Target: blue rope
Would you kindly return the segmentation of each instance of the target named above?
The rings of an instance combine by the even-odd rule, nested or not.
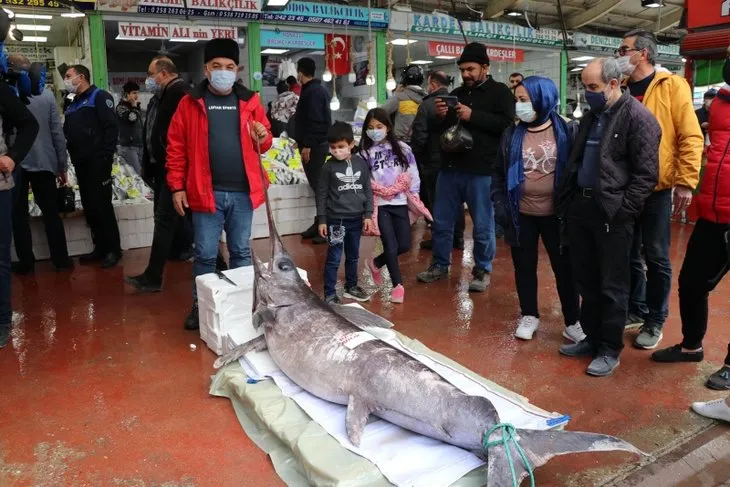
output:
[[[489,447],[499,446],[503,446],[505,450],[509,466],[511,471],[514,487],[519,487],[519,480],[517,476],[511,450],[509,447],[509,441],[513,442],[525,469],[529,474],[531,487],[535,487],[535,483],[533,467],[530,464],[525,452],[515,437],[516,433],[516,429],[512,424],[506,423],[500,423],[492,427],[484,434],[482,442],[484,448],[488,455]],[[502,436],[500,439],[489,441],[490,434],[501,429]]]

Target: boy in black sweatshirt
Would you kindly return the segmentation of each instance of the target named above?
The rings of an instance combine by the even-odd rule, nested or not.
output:
[[[352,153],[355,143],[352,128],[348,123],[337,122],[328,129],[328,142],[331,156],[327,159],[320,171],[316,194],[319,235],[328,239],[329,245],[325,266],[324,279],[324,289],[325,303],[340,303],[335,289],[342,252],[344,246],[346,279],[344,297],[359,301],[367,301],[371,298],[357,285],[360,240],[363,231],[367,232],[372,229],[373,198],[370,181],[370,172],[368,164],[358,155]]]

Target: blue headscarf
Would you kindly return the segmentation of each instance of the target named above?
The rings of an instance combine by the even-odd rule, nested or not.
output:
[[[559,100],[558,90],[554,82],[546,77],[531,76],[524,79],[521,84],[527,91],[537,116],[536,120],[530,123],[520,122],[515,128],[509,146],[509,165],[507,173],[507,191],[514,228],[518,230],[519,214],[520,188],[524,180],[524,163],[522,155],[523,141],[529,126],[539,126],[550,120],[554,131],[557,149],[557,157],[555,173],[555,185],[557,186],[563,169],[567,163],[571,148],[572,142],[567,123],[558,113],[557,108]]]

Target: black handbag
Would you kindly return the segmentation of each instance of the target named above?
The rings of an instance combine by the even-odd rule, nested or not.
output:
[[[72,187],[64,185],[58,188],[57,200],[59,213],[71,213],[75,211],[75,195],[74,190]]]
[[[440,139],[441,148],[446,152],[451,153],[461,153],[469,151],[473,148],[473,138],[470,132],[464,127],[459,122],[445,131],[441,136]]]

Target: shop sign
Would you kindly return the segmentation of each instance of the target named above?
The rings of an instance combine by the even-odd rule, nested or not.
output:
[[[97,0],[100,10],[120,12],[135,12],[145,14],[210,17],[243,20],[275,22],[291,22],[312,24],[343,25],[367,27],[369,22],[374,29],[387,29],[390,18],[389,13],[386,9],[369,9],[364,7],[348,6],[299,1],[291,1],[284,10],[273,12],[262,12],[263,0]],[[17,0],[21,1],[51,1],[49,0]]]
[[[574,33],[573,38],[574,44],[578,49],[582,49],[586,48],[592,50],[596,50],[611,53],[621,46],[622,38],[580,33]],[[658,45],[658,54],[662,56],[671,56],[678,57],[680,56],[678,43],[673,45]]]
[[[518,49],[494,47],[487,47],[489,57],[491,61],[506,62],[524,62],[524,50]],[[458,57],[463,53],[464,44],[439,42],[437,41],[428,41],[428,52],[431,57],[440,56],[449,56]]]
[[[0,0],[0,5],[5,5],[9,7],[19,7],[42,8],[68,8],[69,3],[79,10],[93,10],[95,6],[95,1],[93,0],[72,1],[72,2],[65,1],[62,3],[56,0]]]
[[[730,0],[717,0],[713,1],[703,0],[687,0],[686,4],[687,12],[687,28],[694,29],[725,24],[730,24]]]
[[[237,39],[237,27],[220,27],[200,25],[183,25],[167,23],[118,22],[118,39],[122,40],[151,39],[177,39],[208,40],[216,38],[220,38]]]
[[[262,30],[260,34],[261,44],[262,47],[284,48],[305,49],[324,49],[325,43],[323,34],[284,31],[276,30]]]
[[[487,21],[475,22],[467,21],[461,23],[465,34],[470,41],[476,41],[482,39],[546,46],[561,46],[563,42],[561,31],[554,29],[542,29],[538,30],[513,24]],[[425,33],[462,36],[457,19],[444,14],[406,14],[409,18],[407,29],[415,33]]]
[[[262,12],[261,20],[277,22],[293,22],[315,24],[345,25],[365,27],[369,25],[373,28],[380,29],[387,28],[389,23],[389,11],[384,9],[369,9],[365,7],[350,6],[299,1],[291,1],[282,12]]]

